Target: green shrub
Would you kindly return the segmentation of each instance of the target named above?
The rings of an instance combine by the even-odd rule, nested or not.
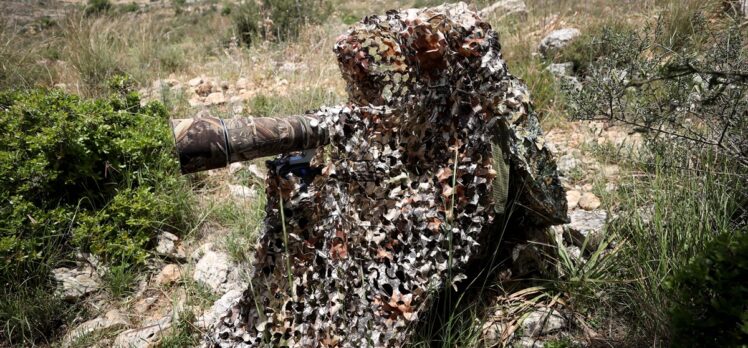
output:
[[[0,221],[0,320],[3,324],[0,341],[34,343],[51,339],[59,325],[65,322],[74,308],[55,295],[50,275],[51,269],[65,264],[75,250],[90,251],[112,267],[104,277],[106,288],[115,296],[124,296],[130,291],[136,270],[144,263],[159,231],[167,229],[178,234],[190,224],[190,191],[178,174],[178,166],[172,152],[172,140],[164,106],[156,102],[142,106],[136,93],[130,91],[134,83],[129,78],[115,77],[108,82],[112,95],[104,99],[88,100],[56,90],[0,91]]]
[[[326,0],[265,0],[260,4],[253,0],[245,0],[238,5],[234,19],[235,27],[240,41],[248,46],[259,36],[264,39],[275,39],[283,41],[297,37],[303,25],[310,23],[320,23],[325,20],[331,11],[330,3]],[[269,18],[273,24],[267,25],[259,22],[264,18]]]
[[[79,310],[55,296],[51,290],[40,287],[19,287],[14,291],[0,290],[0,326],[0,341],[9,346],[33,346],[29,343],[41,340],[47,341],[60,325],[72,319]]]
[[[260,18],[261,20],[260,8],[254,0],[246,0],[239,4],[235,12],[234,22],[239,40],[249,47],[260,31]]]
[[[221,10],[220,14],[223,16],[227,16],[231,15],[232,11],[232,6],[227,4],[224,4]]]
[[[602,54],[598,58],[585,60],[593,63],[588,66],[581,90],[572,92],[569,108],[574,118],[592,120],[606,120],[623,123],[641,130],[647,130],[651,142],[685,148],[716,149],[748,168],[748,119],[744,116],[748,110],[748,51],[744,48],[748,31],[739,20],[728,18],[702,29],[709,33],[709,43],[688,40],[676,49],[660,44],[664,19],[660,18],[654,26],[640,32],[607,30],[593,40],[599,48],[589,49]]]
[[[668,286],[675,295],[671,312],[672,330],[672,346],[677,347],[737,347],[748,342],[748,285],[745,281],[748,277],[748,231],[737,231],[735,237],[727,234],[721,236],[708,245],[701,254],[674,276]]]
[[[108,12],[112,7],[110,0],[88,0],[87,6],[85,8],[84,13],[87,15],[91,15],[103,13]]]
[[[136,274],[134,270],[126,264],[120,264],[111,266],[103,278],[104,285],[111,296],[115,298],[120,298],[131,293],[135,282]]]
[[[562,49],[554,59],[555,62],[573,62],[575,75],[586,75],[591,65],[601,57],[620,52],[616,47],[629,44],[629,40],[637,33],[632,28],[625,24],[618,22],[606,23],[599,26],[588,29],[582,35],[567,46]],[[616,58],[619,64],[623,64],[632,58],[621,56]]]
[[[137,3],[133,2],[132,3],[126,4],[121,6],[120,9],[123,12],[136,12],[139,10],[139,6]]]
[[[0,258],[4,264],[31,263],[41,260],[46,245],[58,240],[62,247],[79,246],[111,261],[139,264],[145,260],[146,251],[155,232],[183,222],[180,202],[172,197],[179,186],[177,166],[171,152],[171,141],[164,106],[154,103],[142,107],[135,93],[117,94],[105,100],[85,100],[57,91],[32,90],[0,93],[0,198],[4,203],[0,208]],[[5,280],[11,275],[0,272]]]

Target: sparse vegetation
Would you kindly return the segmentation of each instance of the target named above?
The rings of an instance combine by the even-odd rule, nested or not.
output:
[[[243,0],[239,5],[234,18],[238,35],[242,42],[248,46],[257,41],[258,37],[267,40],[284,40],[296,38],[304,25],[321,23],[328,17],[331,11],[331,4],[325,0],[280,0],[273,1],[265,0],[260,4],[253,0]]]
[[[86,318],[85,303],[70,304],[56,294],[50,274],[55,267],[71,266],[76,251],[88,251],[102,260],[109,271],[101,273],[105,296],[128,303],[151,256],[159,230],[203,238],[190,211],[193,206],[202,208],[199,221],[222,232],[217,244],[239,263],[250,260],[264,211],[263,184],[245,169],[191,178],[192,186],[178,176],[167,119],[205,113],[232,118],[238,105],[243,115],[282,116],[342,102],[345,94],[330,47],[344,26],[390,7],[440,5],[432,0],[375,3],[315,0],[165,2],[165,9],[132,3],[116,5],[108,0],[86,0],[62,17],[41,17],[23,28],[0,27],[0,286],[0,346],[58,345],[63,325]],[[506,310],[511,330],[516,330],[524,313],[548,305],[577,312],[575,329],[583,323],[614,346],[727,346],[745,343],[746,291],[740,280],[746,277],[746,171],[748,111],[748,28],[733,8],[726,10],[722,1],[527,0],[528,20],[504,20],[492,24],[500,33],[502,50],[510,71],[525,81],[546,129],[570,127],[570,118],[625,125],[645,138],[642,148],[604,144],[579,146],[584,153],[602,163],[619,165],[623,174],[609,189],[602,174],[595,178],[578,166],[565,175],[572,184],[591,184],[612,218],[600,246],[577,258],[561,245],[542,245],[544,256],[555,266],[528,279],[493,275],[511,251],[503,251],[467,292],[445,294],[412,343],[416,346],[474,346],[480,343],[481,328],[476,324],[497,306]],[[166,291],[185,290],[186,303],[160,347],[182,347],[198,343],[202,334],[193,325],[195,315],[221,297],[187,275]],[[241,101],[203,107],[191,105],[189,78],[209,75],[232,83],[241,77],[248,80],[249,97]],[[545,33],[564,26],[578,26],[583,35],[552,58],[542,59],[536,53],[536,44]],[[583,90],[567,93],[546,67],[551,63],[572,62]],[[253,186],[259,197],[245,200],[226,197],[225,183]],[[547,347],[573,347],[579,342],[562,337],[546,342]],[[152,83],[168,77],[182,83],[180,89]],[[100,336],[91,334],[77,344],[92,345]],[[145,103],[132,91],[140,89],[149,94]],[[201,197],[199,204],[192,198],[194,188]],[[603,335],[607,331],[619,332],[614,339]],[[478,9],[489,1],[472,1]]]
[[[680,269],[667,286],[668,290],[674,292],[672,308],[670,312],[672,329],[673,345],[678,346],[694,345],[701,346],[739,346],[748,340],[748,313],[748,286],[741,280],[748,272],[748,230],[739,230],[732,233],[728,232],[717,236],[705,246],[702,251],[695,255],[688,265]]]
[[[101,14],[109,11],[112,7],[110,0],[89,0],[85,8],[85,14],[90,15]]]
[[[141,106],[137,94],[128,91],[126,79],[119,78],[112,81],[113,94],[107,99],[90,101],[55,90],[6,91],[0,94],[0,126],[4,135],[0,152],[0,198],[4,203],[0,209],[0,280],[6,285],[2,291],[3,297],[12,299],[25,293],[19,287],[35,289],[30,294],[49,290],[49,271],[69,258],[74,248],[93,253],[112,266],[106,278],[109,289],[114,296],[125,295],[132,284],[133,268],[144,263],[158,230],[182,231],[189,224],[190,206],[189,197],[183,182],[176,175],[176,164],[168,146],[170,140],[163,106],[155,103]],[[5,334],[12,337],[25,330],[17,325],[5,328]],[[50,331],[37,324],[38,331],[28,332],[43,338]],[[31,318],[25,320],[38,321],[42,318]]]

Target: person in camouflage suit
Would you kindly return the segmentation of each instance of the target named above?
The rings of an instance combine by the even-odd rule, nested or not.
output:
[[[502,58],[497,34],[463,3],[430,8],[388,12],[383,16],[368,16],[339,38],[334,48],[350,99],[345,106],[326,108],[307,114],[314,126],[330,134],[330,150],[318,152],[312,163],[319,174],[303,177],[271,169],[267,182],[266,224],[260,235],[249,288],[210,331],[207,344],[224,347],[284,346],[295,347],[390,347],[406,345],[414,323],[422,318],[438,291],[463,279],[465,266],[496,245],[488,244],[496,222],[508,214],[508,205],[516,207],[512,221],[518,225],[554,225],[566,221],[566,201],[553,160],[545,145],[525,84],[509,73]]]

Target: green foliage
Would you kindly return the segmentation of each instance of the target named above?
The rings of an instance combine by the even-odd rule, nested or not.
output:
[[[118,298],[123,297],[131,293],[136,277],[135,270],[127,264],[119,264],[110,267],[108,271],[104,276],[103,279],[105,287],[113,298]]]
[[[72,319],[79,310],[77,306],[72,306],[53,294],[49,289],[38,287],[18,287],[11,291],[4,290],[0,292],[0,342],[4,342],[12,346],[27,346],[32,342],[41,340],[48,341],[54,331],[62,324]]]
[[[602,308],[615,308],[609,315],[627,323],[631,329],[628,339],[633,341],[632,345],[677,337],[671,332],[668,324],[675,288],[663,286],[672,274],[678,272],[697,255],[709,249],[711,241],[716,236],[734,237],[739,229],[746,229],[741,217],[745,215],[746,197],[741,179],[745,172],[736,164],[712,152],[684,151],[676,147],[654,146],[648,149],[641,149],[637,156],[627,160],[625,151],[614,157],[623,165],[631,166],[642,175],[623,180],[618,190],[612,193],[611,201],[618,203],[618,217],[610,222],[608,235],[617,237],[616,249],[603,256],[607,262],[585,272],[603,273],[595,282],[579,283],[573,294],[576,304],[593,311]],[[586,302],[586,294],[596,294]]]
[[[129,294],[138,267],[144,263],[158,231],[168,230],[178,233],[191,223],[189,191],[178,175],[178,167],[171,150],[172,141],[164,107],[156,102],[141,107],[139,97],[132,91],[133,81],[123,76],[109,80],[111,95],[106,99],[87,100],[55,90],[0,91],[0,252],[0,320],[5,323],[0,337],[10,341],[36,342],[49,339],[57,327],[68,318],[67,313],[74,309],[55,296],[50,279],[50,270],[64,264],[73,250],[90,251],[112,266],[104,277],[105,286],[114,297]]]
[[[87,15],[92,15],[104,13],[108,12],[112,7],[110,0],[88,0],[87,6],[85,8],[84,13]]]
[[[157,346],[159,348],[172,348],[191,347],[199,345],[200,341],[200,332],[194,324],[196,317],[192,311],[187,310],[179,312],[177,318],[173,324],[171,333],[162,339]]]
[[[353,14],[348,13],[350,14],[347,14],[343,15],[341,19],[342,19],[343,23],[347,25],[351,25],[357,22],[361,19],[361,17]]]
[[[748,229],[736,231],[735,235],[723,234],[707,245],[704,249],[693,261],[678,272],[669,283],[668,288],[675,294],[671,311],[672,329],[672,345],[676,347],[694,346],[707,347],[736,347],[748,342],[748,285],[745,281],[748,277]]]
[[[260,4],[252,0],[245,0],[238,5],[234,20],[237,33],[241,41],[248,46],[255,42],[258,35],[265,39],[276,39],[281,41],[296,38],[304,25],[320,23],[328,17],[331,11],[331,4],[326,0],[265,0]],[[270,22],[259,23],[263,18],[269,18]]]
[[[730,156],[744,166],[748,166],[748,120],[744,116],[748,110],[748,52],[744,47],[747,30],[737,21],[727,18],[711,27],[701,27],[711,35],[708,43],[697,40],[682,42],[678,46],[661,44],[664,24],[661,17],[655,25],[640,32],[611,30],[605,29],[591,41],[603,49],[590,49],[603,55],[585,62],[595,62],[588,66],[582,90],[572,92],[570,107],[576,119],[602,119],[624,123],[649,132],[649,140],[689,148],[716,148],[724,155]]]
[[[88,101],[57,91],[30,90],[0,93],[0,178],[0,198],[4,203],[0,208],[0,257],[5,265],[33,263],[43,259],[44,247],[56,239],[63,249],[72,243],[112,261],[139,264],[145,260],[145,251],[156,231],[180,224],[183,206],[170,195],[181,185],[176,178],[177,166],[170,150],[171,141],[164,108],[159,104],[151,104],[141,107],[136,93],[116,94],[105,100]],[[6,280],[9,275],[3,271],[0,275]],[[122,86],[125,82],[121,81],[114,84]]]
[[[579,345],[566,338],[562,338],[560,339],[556,339],[544,342],[543,348],[567,348],[578,347]]]
[[[665,5],[662,13],[658,19],[658,27],[657,40],[658,44],[668,49],[677,50],[689,46],[697,46],[709,39],[708,30],[706,24],[709,20],[708,16],[715,14],[717,11],[721,11],[725,1],[719,0],[683,0],[679,1],[668,1]]]
[[[230,256],[235,260],[241,262],[249,261],[254,250],[256,237],[265,217],[265,209],[266,199],[264,191],[255,189],[257,193],[257,197],[249,200],[231,200],[224,202],[219,202],[212,209],[212,214],[216,222],[230,231],[224,240],[224,245]],[[243,170],[238,173],[240,177],[245,177],[245,181],[254,180],[259,187],[263,184],[260,179],[250,177],[249,171]]]
[[[624,322],[631,328],[627,338],[633,346],[671,341],[677,346],[729,346],[731,341],[720,344],[699,340],[703,337],[730,339],[737,331],[722,334],[716,327],[733,331],[741,318],[725,310],[724,295],[736,301],[730,304],[744,316],[746,303],[737,303],[746,296],[720,292],[726,287],[733,287],[730,291],[744,291],[737,283],[746,262],[719,245],[741,245],[745,229],[746,203],[745,178],[748,173],[748,124],[744,115],[748,112],[748,52],[744,49],[746,29],[728,17],[720,17],[713,23],[704,20],[710,1],[699,4],[687,1],[670,3],[669,8],[681,6],[684,12],[666,12],[650,25],[639,31],[615,24],[603,26],[561,52],[561,59],[574,61],[584,78],[582,89],[567,97],[572,116],[578,119],[611,121],[641,131],[645,142],[636,152],[623,146],[605,152],[611,157],[601,160],[615,162],[641,174],[622,181],[610,198],[617,206],[616,219],[610,222],[608,234],[617,240],[615,253],[605,254],[615,266],[593,265],[602,275],[599,280],[570,290],[575,304],[589,311],[614,308],[608,315]],[[709,273],[700,272],[705,264],[710,264]]]
[[[628,51],[616,50],[621,45],[630,45],[630,41],[637,33],[627,25],[619,22],[612,23],[605,23],[591,28],[587,30],[578,38],[562,49],[554,59],[555,62],[570,62],[574,63],[574,70],[577,75],[586,75],[590,65],[594,63],[600,58],[605,56],[610,57],[611,55],[632,52]],[[626,56],[619,56],[612,58],[621,65],[634,57]]]
[[[263,117],[268,116],[273,112],[274,107],[273,105],[276,101],[264,95],[260,94],[252,98],[249,103],[251,112],[253,116]]]
[[[260,23],[261,17],[260,6],[253,0],[243,0],[237,7],[235,12],[234,21],[237,35],[241,42],[248,46],[250,46],[260,31]]]
[[[222,8],[221,7],[221,12],[220,12],[222,16],[227,16],[231,15],[232,11],[232,6],[228,4],[224,4]]]
[[[134,2],[120,6],[120,10],[123,12],[137,12],[139,9],[139,7],[137,3]]]

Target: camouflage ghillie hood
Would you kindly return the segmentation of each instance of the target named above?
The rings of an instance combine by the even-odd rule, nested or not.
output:
[[[507,72],[496,33],[463,3],[427,9],[388,12],[385,16],[368,16],[339,39],[334,49],[347,84],[351,103],[343,107],[325,108],[313,113],[321,121],[310,126],[326,128],[332,138],[329,151],[319,152],[312,164],[321,168],[320,175],[304,178],[271,172],[267,181],[267,219],[258,244],[251,285],[232,309],[217,323],[209,339],[219,346],[282,346],[317,347],[403,346],[413,325],[425,313],[437,291],[460,280],[465,266],[485,250],[496,215],[502,213],[507,195],[520,207],[518,214],[529,224],[553,224],[566,220],[566,203],[551,155],[545,147],[524,84]]]

